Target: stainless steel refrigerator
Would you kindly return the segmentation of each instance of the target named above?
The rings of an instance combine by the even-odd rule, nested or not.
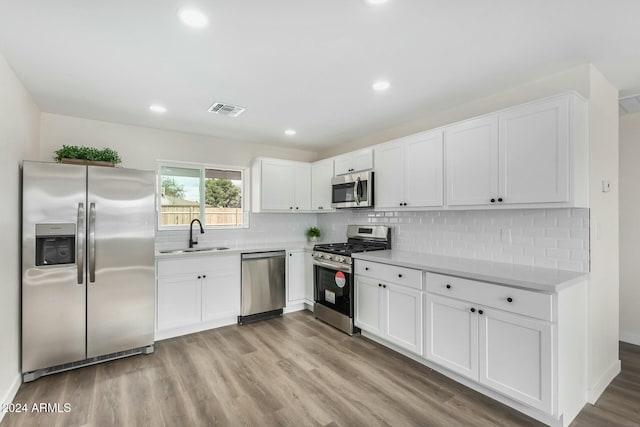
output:
[[[151,171],[25,161],[23,167],[22,198],[22,368],[24,381],[30,381],[43,375],[133,354],[153,352],[155,305],[154,242],[155,226],[155,173]]]

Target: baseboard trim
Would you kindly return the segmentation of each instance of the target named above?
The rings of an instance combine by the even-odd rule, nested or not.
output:
[[[600,378],[595,385],[587,390],[587,400],[589,404],[595,405],[597,401],[608,386],[613,380],[621,371],[621,361],[617,360],[602,374]]]
[[[0,402],[0,404],[8,404],[13,402],[22,383],[22,378],[20,374],[18,374]],[[0,424],[6,412],[0,410]]]
[[[622,332],[621,330],[619,340],[623,342],[635,345],[639,345],[640,347],[640,334],[636,334],[627,332]]]

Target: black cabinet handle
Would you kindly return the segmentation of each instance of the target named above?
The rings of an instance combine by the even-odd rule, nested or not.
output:
[[[503,198],[499,197],[501,198],[498,198],[498,202],[503,202]]]
[[[470,311],[473,313],[475,313],[476,309],[475,308],[471,308]]]
[[[292,256],[291,252],[289,255],[290,256]]]
[[[382,287],[384,288],[388,287],[387,286],[383,284]]]
[[[447,284],[446,287],[447,289],[451,289],[451,285],[449,284]]]
[[[201,279],[201,276],[197,276],[197,279]]]
[[[290,207],[290,210],[294,209],[292,208],[294,207]]]
[[[382,287],[382,284],[379,283],[378,286],[381,287]]]
[[[206,278],[206,275],[203,275],[202,278]]]
[[[407,203],[405,202],[404,201],[403,206],[407,206]]]
[[[490,200],[491,203],[495,203],[496,200],[493,198],[491,199]]]
[[[479,310],[478,312],[481,316],[483,314],[483,310]]]
[[[300,209],[298,208],[300,207],[296,207],[296,210]]]
[[[507,300],[507,302],[511,303],[512,301],[513,303],[513,299],[510,297],[508,297]]]
[[[401,206],[403,206],[403,203],[401,202],[398,204]]]
[[[368,271],[369,269],[369,267],[365,267],[365,270]]]
[[[404,276],[402,274],[398,274],[398,277],[401,278]]]

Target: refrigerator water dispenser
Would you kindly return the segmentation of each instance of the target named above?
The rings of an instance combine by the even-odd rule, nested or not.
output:
[[[75,264],[75,239],[76,225],[71,223],[61,224],[36,224],[36,254],[35,265],[39,266]]]

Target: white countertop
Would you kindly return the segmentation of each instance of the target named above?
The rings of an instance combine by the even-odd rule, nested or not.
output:
[[[312,243],[305,241],[299,241],[295,242],[278,242],[256,243],[249,243],[235,246],[222,244],[211,247],[227,247],[230,249],[214,251],[187,252],[167,253],[161,253],[161,251],[172,250],[183,250],[187,248],[168,248],[156,249],[155,255],[156,259],[161,259],[183,257],[205,256],[246,253],[267,251],[286,250],[311,250],[316,243]],[[211,245],[203,246],[204,249]]]
[[[386,250],[352,254],[352,258],[422,270],[426,271],[494,283],[531,290],[553,293],[589,278],[589,274],[585,273],[513,264],[477,260],[394,250]]]

